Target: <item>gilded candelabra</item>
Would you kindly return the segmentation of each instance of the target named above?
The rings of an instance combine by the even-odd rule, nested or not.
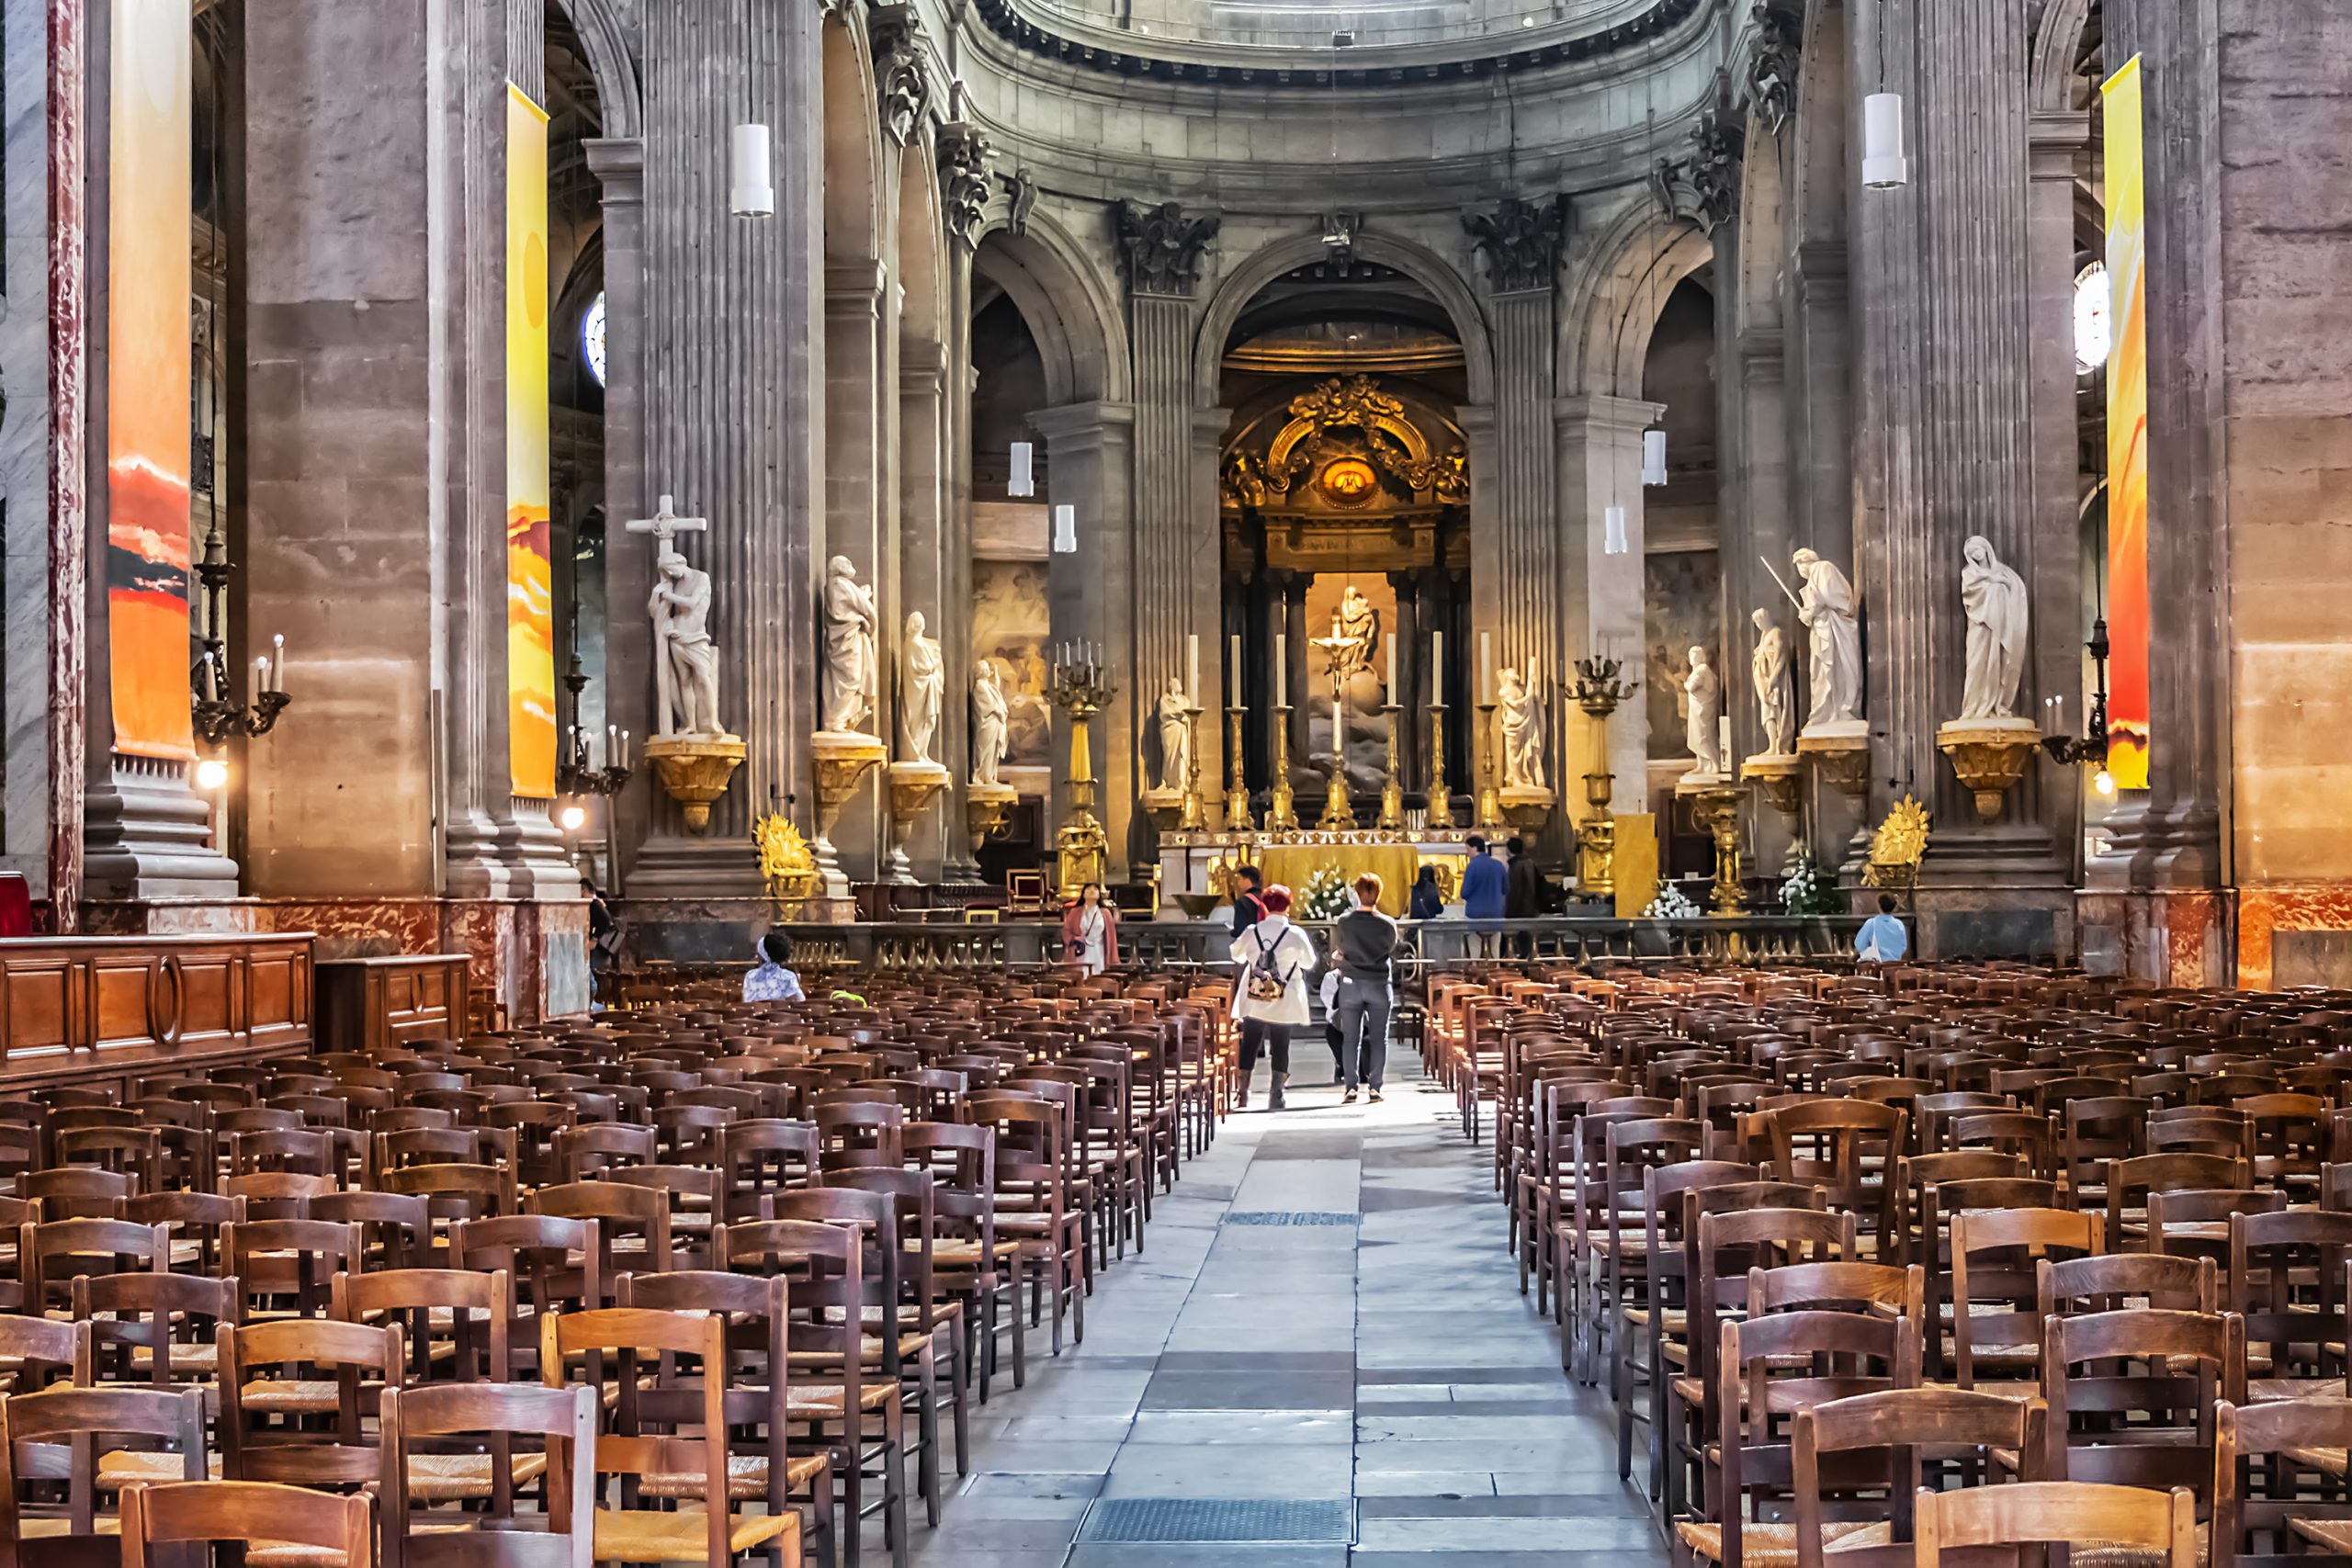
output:
[[[1430,707],[1430,778],[1427,795],[1425,823],[1428,829],[1442,830],[1450,829],[1453,825],[1451,808],[1451,787],[1447,773],[1444,720],[1446,709],[1442,701]]]
[[[1204,805],[1200,789],[1201,779],[1199,720],[1204,710],[1194,702],[1189,702],[1186,708],[1187,761],[1185,786],[1178,826],[1180,831],[1199,832],[1206,830],[1207,826]]]
[[[1226,828],[1227,831],[1245,832],[1252,830],[1253,823],[1246,778],[1244,749],[1244,722],[1247,709],[1238,706],[1227,709],[1228,734],[1227,754],[1228,782],[1225,810]]]
[[[1479,759],[1475,825],[1481,834],[1500,835],[1507,830],[1501,809],[1498,786],[1500,760],[1495,751],[1494,717],[1498,705],[1490,700],[1476,705],[1479,715],[1476,752]]]
[[[1047,692],[1049,700],[1070,717],[1067,818],[1057,835],[1060,889],[1075,897],[1088,882],[1101,883],[1106,872],[1108,836],[1096,813],[1096,781],[1092,771],[1090,720],[1115,694],[1106,671],[1093,656],[1082,653],[1079,658],[1056,660]]]
[[[1376,827],[1385,831],[1400,831],[1406,827],[1400,751],[1400,705],[1392,702],[1384,704],[1382,710],[1387,723],[1386,766]]]
[[[1594,760],[1585,777],[1589,811],[1577,829],[1580,887],[1588,894],[1607,898],[1614,895],[1613,772],[1609,755],[1607,724],[1619,706],[1636,691],[1638,683],[1621,681],[1623,661],[1602,655],[1577,660],[1574,697],[1592,723]]]
[[[1265,827],[1269,832],[1294,832],[1299,829],[1295,794],[1291,782],[1288,724],[1293,708],[1286,703],[1274,707],[1273,740],[1274,744],[1273,776]]]

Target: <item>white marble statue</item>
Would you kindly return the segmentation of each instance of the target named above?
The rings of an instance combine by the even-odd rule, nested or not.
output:
[[[1964,542],[1962,597],[1967,625],[1962,719],[2013,719],[2026,659],[2029,614],[2026,587],[2019,574],[2001,561],[1985,537],[1973,535]]]
[[[662,737],[718,735],[725,732],[718,716],[718,652],[707,626],[713,590],[708,574],[693,567],[682,554],[665,548],[657,559],[657,577],[648,603],[656,652],[658,734]]]
[[[972,784],[992,786],[1000,784],[999,771],[1006,755],[1010,710],[996,660],[985,657],[976,663],[972,690]]]
[[[1504,789],[1541,790],[1545,787],[1544,712],[1532,682],[1516,670],[1508,667],[1499,671],[1497,721],[1499,731],[1502,783]]]
[[[1690,671],[1682,684],[1686,702],[1686,738],[1695,761],[1690,775],[1714,777],[1724,773],[1719,728],[1723,694],[1721,681],[1703,646],[1693,645],[1689,650]]]
[[[1757,609],[1750,618],[1759,633],[1751,661],[1752,679],[1765,738],[1765,751],[1773,755],[1787,755],[1793,751],[1795,724],[1789,679],[1789,653],[1782,631],[1767,610]]]
[[[830,562],[820,601],[823,627],[822,717],[825,729],[840,732],[867,732],[875,720],[878,692],[877,617],[872,590],[857,581],[855,566],[847,557],[834,556]]]
[[[1160,790],[1179,793],[1188,786],[1190,763],[1190,703],[1181,676],[1171,675],[1155,710],[1160,743]]]
[[[1352,645],[1335,651],[1335,675],[1343,680],[1370,668],[1379,635],[1379,614],[1357,586],[1348,585],[1340,605],[1333,619],[1332,640],[1346,639]]]
[[[942,711],[944,675],[943,652],[939,641],[925,635],[926,620],[919,610],[907,616],[900,652],[901,665],[900,717],[904,761],[932,762],[932,745]]]
[[[1811,705],[1805,728],[1808,733],[1853,728],[1860,724],[1862,673],[1857,595],[1844,572],[1808,548],[1794,553],[1793,563],[1804,584],[1798,604],[1799,619],[1811,632]]]

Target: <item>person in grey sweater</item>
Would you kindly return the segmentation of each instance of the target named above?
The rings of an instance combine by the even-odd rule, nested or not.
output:
[[[1393,962],[1399,942],[1397,923],[1376,908],[1385,886],[1377,874],[1364,873],[1352,883],[1358,905],[1334,923],[1330,952],[1337,982],[1332,1013],[1340,1032],[1344,1085],[1343,1104],[1355,1102],[1362,1084],[1373,1102],[1380,1102],[1393,996]]]

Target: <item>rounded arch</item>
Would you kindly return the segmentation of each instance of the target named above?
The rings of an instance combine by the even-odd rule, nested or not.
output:
[[[1792,138],[1790,210],[1798,243],[1844,246],[1847,238],[1848,104],[1844,6],[1825,0],[1815,0],[1806,17],[1795,111],[1788,128]]]
[[[974,260],[975,272],[1011,296],[1036,343],[1043,360],[1048,398],[1054,406],[1086,401],[1126,402],[1132,397],[1132,382],[1124,319],[1116,298],[1068,231],[1040,211],[1028,216],[1023,233],[1016,234],[999,218],[982,231]]]
[[[1472,291],[1459,272],[1440,255],[1410,242],[1378,234],[1357,234],[1352,252],[1359,260],[1394,268],[1425,288],[1446,311],[1464,352],[1469,404],[1483,405],[1493,401],[1493,356],[1485,320]],[[1226,275],[1209,301],[1196,337],[1194,386],[1201,408],[1215,407],[1219,395],[1226,341],[1244,310],[1260,291],[1292,270],[1325,259],[1329,251],[1319,235],[1302,235],[1268,244]]]
[[[900,152],[896,229],[899,279],[902,287],[899,323],[902,339],[937,344],[946,341],[946,300],[945,233],[933,148],[929,139],[918,137]]]
[[[2040,19],[2031,46],[2029,85],[2029,107],[2040,111],[2066,111],[2077,107],[2075,97],[2082,46],[2093,7],[2093,0],[2052,0]]]
[[[868,45],[862,29],[838,17],[824,22],[821,32],[823,94],[821,104],[824,254],[829,260],[876,259],[881,254],[884,167],[881,132]]]
[[[1733,292],[1731,319],[1737,332],[1778,328],[1782,319],[1781,280],[1786,264],[1790,213],[1784,186],[1781,138],[1768,130],[1758,117],[1749,114],[1741,168],[1741,192],[1734,250],[1736,277],[1721,279]]]
[[[620,18],[618,0],[557,0],[581,40],[597,90],[603,136],[616,140],[642,137],[645,126],[641,90],[625,25]]]
[[[1583,274],[1571,309],[1563,312],[1565,338],[1559,361],[1558,393],[1641,398],[1649,340],[1660,310],[1678,285],[1713,261],[1713,246],[1693,223],[1668,219],[1652,201],[1645,200],[1627,209],[1605,234],[1590,267]]]

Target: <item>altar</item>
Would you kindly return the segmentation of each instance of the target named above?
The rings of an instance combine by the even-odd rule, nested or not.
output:
[[[1334,869],[1350,880],[1368,871],[1380,875],[1384,886],[1379,908],[1395,918],[1406,916],[1412,886],[1422,866],[1434,866],[1445,902],[1458,903],[1463,872],[1471,853],[1461,832],[1386,832],[1374,829],[1301,830],[1277,835],[1224,832],[1167,832],[1160,835],[1160,886],[1163,901],[1198,916],[1229,895],[1231,870],[1244,864],[1258,866],[1267,885],[1280,884],[1300,893],[1318,872]]]

